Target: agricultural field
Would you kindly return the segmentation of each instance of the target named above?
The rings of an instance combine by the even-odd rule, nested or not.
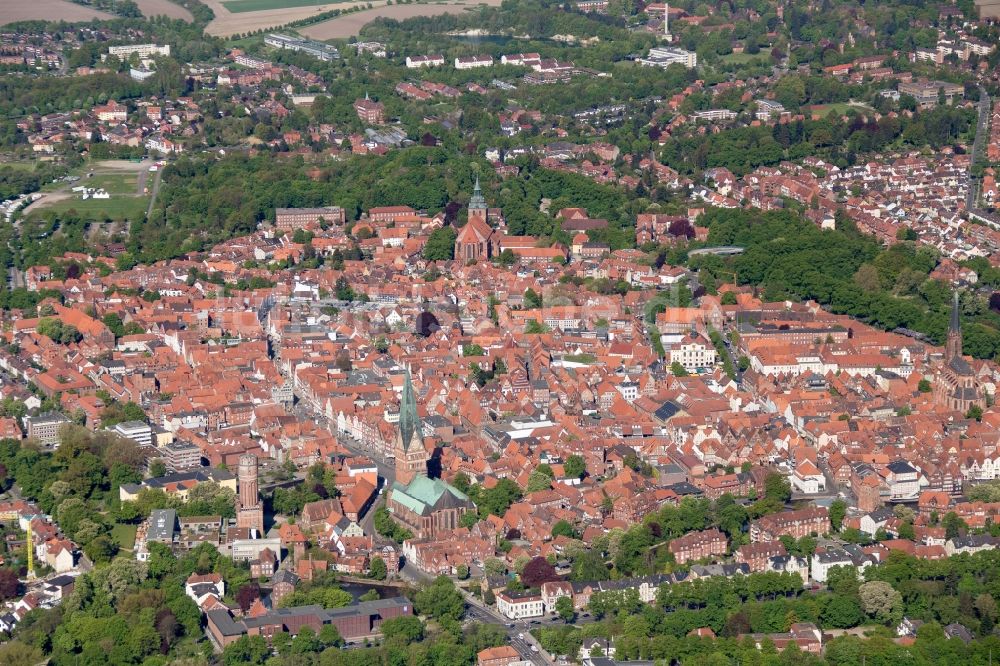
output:
[[[57,18],[70,22],[114,18],[111,14],[63,0],[33,0],[29,1],[15,0],[7,0],[0,4],[0,25],[29,20],[50,20]],[[152,0],[156,2],[166,2],[169,0]]]
[[[329,0],[223,0],[226,9],[233,13],[240,13],[284,9],[300,7],[311,7],[319,5],[327,5],[331,4]]]
[[[169,0],[134,0],[145,17],[157,16],[161,15],[169,18],[185,20],[189,22],[193,21],[193,17],[187,9]]]
[[[358,35],[363,27],[377,18],[383,17],[401,20],[421,16],[435,16],[450,13],[454,14],[471,9],[479,5],[499,6],[501,0],[484,0],[480,2],[470,0],[466,2],[457,1],[431,4],[416,4],[384,6],[333,18],[299,30],[304,36],[321,41],[346,38]]]
[[[273,28],[337,8],[345,8],[362,2],[319,2],[314,0],[202,0],[214,11],[215,17],[205,28],[207,34],[225,37]],[[244,9],[238,5],[245,2],[259,5],[258,9]]]

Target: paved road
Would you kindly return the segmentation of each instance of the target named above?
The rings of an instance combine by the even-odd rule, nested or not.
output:
[[[516,649],[523,658],[538,666],[553,666],[555,663],[532,636],[529,631],[531,625],[523,622],[515,623],[499,614],[496,610],[485,605],[475,597],[469,594],[464,594],[468,605],[466,613],[467,618],[484,623],[501,625],[506,630],[510,645]]]
[[[394,462],[390,459],[386,459],[374,452],[367,449],[355,440],[336,431],[336,427],[332,424],[322,415],[317,413],[304,401],[300,400],[293,410],[299,417],[311,419],[318,425],[324,428],[333,434],[341,445],[353,454],[370,458],[375,463],[379,477],[383,478],[382,487],[384,493],[391,487],[395,480]],[[366,534],[375,534],[374,523],[374,509],[380,504],[380,499],[373,506],[362,518],[359,524]],[[158,180],[154,187],[158,184]]]
[[[989,128],[991,105],[991,98],[984,89],[980,86],[980,100],[978,106],[977,130],[972,149],[972,157],[970,161],[968,186],[966,200],[966,210],[970,211],[977,208],[977,203],[979,183],[972,173],[973,166],[982,156],[985,140],[989,133]]]
[[[146,214],[147,218],[151,215],[156,199],[160,185],[162,172],[162,167],[159,167],[155,173],[151,190],[149,203]]]

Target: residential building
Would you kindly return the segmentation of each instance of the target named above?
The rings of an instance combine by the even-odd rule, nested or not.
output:
[[[454,65],[456,69],[462,70],[493,66],[494,62],[492,56],[471,56],[469,57],[461,57],[455,58]]]
[[[175,472],[179,472],[202,466],[202,452],[200,448],[192,443],[182,440],[175,440],[164,443],[157,449],[167,469]]]
[[[171,48],[169,44],[165,45],[147,44],[130,44],[128,45],[110,46],[108,50],[108,56],[115,56],[123,60],[127,59],[133,54],[137,55],[141,58],[148,58],[159,55],[162,56],[169,56],[171,52]]]
[[[511,645],[502,645],[497,647],[487,648],[481,651],[477,655],[477,666],[522,666],[522,664],[526,666],[531,663],[529,660],[523,660],[520,654]]]
[[[797,539],[817,533],[821,535],[829,531],[830,526],[828,509],[824,507],[810,507],[804,509],[773,514],[763,517],[751,523],[750,534],[752,543],[764,541],[776,541],[779,536],[787,535]]]
[[[683,564],[690,561],[722,555],[726,554],[728,542],[725,535],[715,527],[708,530],[692,532],[671,541],[668,548],[678,564]]]
[[[741,546],[734,552],[734,561],[738,563],[745,563],[749,566],[751,571],[756,573],[768,570],[769,561],[773,558],[788,555],[784,545],[779,541],[762,541]]]
[[[445,60],[443,55],[426,55],[422,56],[408,56],[405,61],[406,67],[412,69],[416,68],[429,67],[444,65]]]
[[[544,612],[544,604],[539,593],[525,590],[517,592],[505,590],[496,595],[497,611],[505,617],[515,620],[542,616]]]

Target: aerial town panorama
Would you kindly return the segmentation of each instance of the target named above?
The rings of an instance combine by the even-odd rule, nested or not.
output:
[[[0,10],[0,666],[992,666],[1000,647],[1000,0],[370,0],[9,0]]]

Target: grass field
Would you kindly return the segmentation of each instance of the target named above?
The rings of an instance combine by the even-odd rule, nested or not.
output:
[[[148,197],[118,196],[112,195],[111,199],[91,199],[83,200],[77,197],[64,199],[54,202],[41,210],[49,211],[64,212],[75,210],[81,217],[100,222],[106,219],[115,220],[137,220],[142,218],[148,206]]]
[[[37,163],[28,161],[0,161],[0,166],[7,167],[20,171],[34,171]]]
[[[824,117],[832,111],[841,115],[845,114],[851,110],[860,113],[866,111],[871,111],[872,109],[866,105],[843,103],[833,103],[829,104],[813,106],[808,109],[814,115],[818,114]]]
[[[90,188],[99,189],[104,188],[110,195],[124,195],[135,196],[137,193],[137,182],[138,176],[133,174],[106,174],[97,173],[92,177],[88,178],[84,177],[74,185],[82,185]]]
[[[222,0],[226,9],[233,13],[240,13],[313,6],[331,4],[331,0]]]
[[[30,217],[50,211],[62,213],[74,210],[83,218],[99,222],[106,220],[137,220],[142,218],[148,208],[149,196],[142,194],[139,184],[141,180],[148,188],[152,181],[146,169],[149,163],[141,165],[122,161],[92,162],[74,171],[81,179],[71,185],[62,181],[45,185],[41,190],[48,195],[25,211],[26,216]],[[72,186],[83,186],[95,189],[104,189],[112,196],[108,199],[82,199],[80,193],[71,191]]]
[[[745,53],[731,53],[720,58],[723,63],[730,64],[743,64],[757,60],[764,60],[767,56],[760,53],[756,54]]]
[[[118,544],[121,549],[126,550],[132,550],[134,546],[137,528],[135,525],[117,524],[112,528],[111,535],[112,539]]]

